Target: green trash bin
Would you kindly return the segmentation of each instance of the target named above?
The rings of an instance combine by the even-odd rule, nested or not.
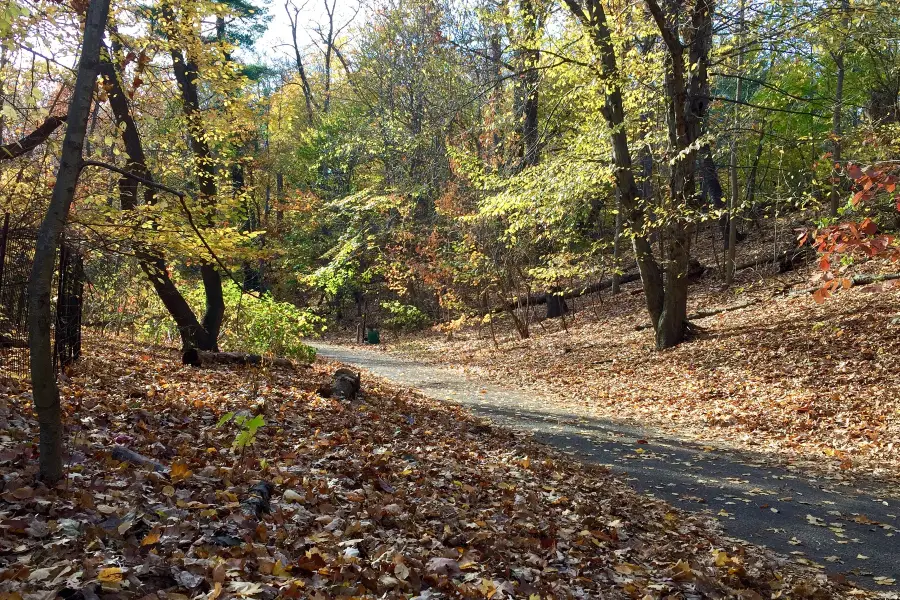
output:
[[[379,330],[374,328],[367,328],[366,333],[366,343],[371,344],[380,344],[380,337]]]

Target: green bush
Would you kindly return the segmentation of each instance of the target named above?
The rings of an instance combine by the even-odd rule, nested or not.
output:
[[[407,331],[412,331],[424,327],[429,321],[429,317],[417,307],[413,305],[402,304],[401,302],[395,300],[393,301],[381,301],[381,308],[387,312],[390,316],[384,319],[384,323],[385,327],[394,332]]]
[[[276,301],[267,293],[258,298],[242,293],[238,285],[230,281],[223,281],[223,288],[225,304],[225,319],[219,336],[219,347],[225,351],[238,351],[271,356],[288,357],[311,362],[315,357],[315,350],[302,343],[302,339],[317,334],[325,329],[323,318],[287,302]],[[156,300],[143,325],[143,335],[158,341],[162,338],[174,342],[180,339],[176,325],[158,300]],[[189,288],[184,286],[185,298],[194,309],[196,314],[202,314],[205,298],[202,285],[197,284]]]

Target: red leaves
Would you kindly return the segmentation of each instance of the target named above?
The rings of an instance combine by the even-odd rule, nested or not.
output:
[[[825,272],[830,281],[814,294],[814,298],[819,304],[829,297],[832,290],[837,288],[829,285],[833,274],[833,258],[847,256],[851,258],[855,255],[867,258],[886,258],[892,261],[900,260],[900,249],[897,245],[893,236],[878,233],[878,228],[875,222],[867,217],[860,223],[849,221],[816,230],[811,236],[809,231],[804,231],[797,237],[800,245],[810,242],[815,249],[822,254],[819,264],[820,269]],[[847,176],[853,180],[857,190],[850,199],[854,207],[871,202],[881,195],[888,194],[891,198],[900,212],[900,195],[893,196],[897,190],[897,164],[874,165],[864,169],[854,164],[850,164],[844,169]]]

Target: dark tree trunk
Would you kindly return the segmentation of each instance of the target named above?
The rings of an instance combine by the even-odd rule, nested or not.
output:
[[[520,149],[521,167],[528,167],[537,165],[540,159],[538,111],[539,107],[539,94],[538,90],[539,78],[538,64],[540,60],[540,52],[537,47],[542,27],[542,20],[533,0],[520,0],[523,31],[522,42],[525,47],[520,52],[522,74],[520,75],[518,92],[521,104],[521,144]]]
[[[163,13],[170,23],[169,40],[175,78],[181,97],[183,112],[186,118],[191,147],[196,158],[196,167],[200,197],[200,204],[207,212],[206,218],[207,224],[212,224],[217,192],[214,158],[207,142],[206,133],[202,117],[197,86],[198,66],[189,51],[186,58],[182,50],[176,46],[174,13],[169,6],[164,6]],[[201,274],[206,297],[206,309],[202,321],[203,329],[208,333],[208,339],[197,347],[202,350],[217,350],[217,340],[224,317],[223,287],[220,274],[212,264],[208,263],[201,266]]]
[[[713,209],[718,211],[726,209],[726,204],[723,198],[723,190],[718,175],[718,170],[709,144],[705,144],[701,149],[700,169],[701,183],[701,189],[709,204]],[[729,218],[728,212],[723,212],[719,220],[720,229],[727,249],[728,240]]]
[[[705,124],[709,92],[708,66],[712,35],[713,0],[697,0],[688,16],[690,37],[686,43],[681,40],[679,27],[680,15],[664,11],[656,0],[645,0],[648,8],[656,23],[667,49],[665,82],[669,111],[669,137],[677,159],[671,167],[670,182],[671,201],[676,210],[695,210],[699,208],[696,191],[696,143],[700,139]],[[663,304],[656,331],[656,347],[660,350],[674,346],[684,340],[688,327],[686,311],[690,244],[695,225],[689,216],[676,218],[666,231],[666,277]],[[667,3],[667,11],[673,10]]]
[[[551,291],[547,296],[547,318],[555,318],[560,317],[569,312],[569,308],[564,298],[555,291]]]
[[[39,230],[29,284],[29,339],[33,402],[40,426],[39,477],[50,484],[58,482],[63,476],[62,463],[62,427],[59,392],[53,370],[50,335],[51,323],[51,288],[57,244],[66,223],[81,169],[83,146],[97,74],[100,46],[103,37],[109,10],[109,0],[92,0],[87,10],[84,35],[75,84],[67,115],[68,127],[64,138],[57,175],[48,209]]]
[[[201,325],[193,311],[175,285],[168,273],[168,266],[162,257],[145,248],[137,248],[139,264],[162,302],[178,327],[184,348],[197,347],[213,347],[215,343]],[[148,168],[142,143],[125,93],[121,75],[116,68],[114,58],[107,50],[101,54],[100,73],[110,88],[107,96],[126,150],[126,170],[148,181],[154,181]],[[133,210],[137,205],[137,181],[123,176],[119,182],[121,210]],[[155,190],[145,185],[144,204],[151,205],[155,203]]]

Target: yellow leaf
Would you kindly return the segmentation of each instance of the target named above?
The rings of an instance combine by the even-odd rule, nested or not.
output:
[[[162,490],[163,495],[168,496],[166,497],[171,497],[175,495],[175,491],[174,487],[170,485],[166,485]]]
[[[141,542],[141,546],[150,546],[156,544],[160,541],[160,537],[161,533],[158,529],[154,529],[146,535]]]
[[[191,476],[192,472],[185,463],[177,462],[172,465],[170,473],[171,481],[176,482],[181,481]]]
[[[275,563],[272,571],[272,575],[278,577],[283,577],[287,575],[287,570],[284,564],[280,560]]]
[[[123,581],[123,569],[116,567],[109,567],[101,570],[98,575],[98,580],[107,583],[117,583]]]
[[[719,567],[725,566],[730,560],[730,558],[724,550],[714,550],[713,554],[715,561],[715,565]]]
[[[215,600],[221,595],[223,588],[222,583],[216,582],[213,589],[212,589],[207,597],[207,600]]]

